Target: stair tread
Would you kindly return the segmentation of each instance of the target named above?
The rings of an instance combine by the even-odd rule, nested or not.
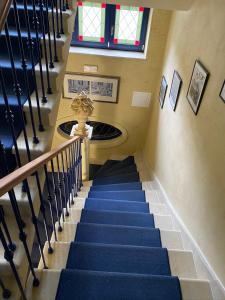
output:
[[[88,198],[85,203],[85,209],[89,209],[106,210],[122,211],[133,212],[149,212],[149,203],[130,201],[123,201],[119,200],[117,201],[106,199],[108,200],[100,200],[96,198]]]
[[[86,210],[82,210],[81,217],[81,222],[96,223],[103,224],[107,224],[124,225],[131,226],[148,227],[153,228],[154,226],[154,220],[153,215],[147,213],[127,212],[123,212],[119,211],[119,212],[103,210],[102,211],[92,210],[84,209]]]
[[[78,269],[102,271],[128,273],[132,273],[170,276],[171,274],[167,249],[159,247],[157,248],[140,246],[114,245],[75,242],[71,242],[66,269]]]
[[[127,190],[125,191],[90,191],[88,195],[88,198],[94,198],[111,199],[120,200],[136,201],[145,202],[146,200],[145,195],[145,191],[139,190],[130,190],[132,191]]]
[[[98,185],[114,183],[122,183],[135,182],[139,181],[139,174],[137,172],[133,172],[125,175],[120,175],[104,178],[94,179],[93,181],[93,185]]]
[[[125,183],[117,184],[101,185],[91,186],[90,191],[110,191],[131,190],[142,190],[142,184],[139,182],[133,182],[131,183]]]
[[[115,168],[117,169],[110,171],[112,170],[108,170],[108,169],[104,171],[99,175],[98,174],[95,178],[109,177],[114,176],[119,174],[123,175],[121,174],[126,174],[132,172],[137,172],[137,170],[136,165],[132,165],[128,166],[119,168]]]
[[[110,166],[115,164],[116,163],[118,162],[115,160],[107,160],[96,173],[95,176],[97,176],[103,172],[105,171],[103,170],[107,170],[108,166],[109,168]]]
[[[108,244],[132,245],[143,246],[157,247],[161,247],[161,242],[160,233],[159,229],[151,228],[138,227],[134,226],[110,225],[96,224],[86,223],[80,222],[82,223],[78,223],[76,232],[75,241],[82,242],[88,242]]]
[[[179,281],[176,277],[159,276],[128,274],[89,271],[71,270],[63,270],[60,277],[60,281],[57,292],[56,300],[70,300],[72,294],[74,299],[85,300],[89,299],[96,300],[113,300],[117,299],[120,300],[124,299],[135,300],[147,300],[151,299],[158,300],[182,300]]]

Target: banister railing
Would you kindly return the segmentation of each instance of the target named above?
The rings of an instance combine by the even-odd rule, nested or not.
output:
[[[44,269],[48,267],[46,261],[37,220],[37,215],[38,211],[35,211],[34,201],[39,201],[40,212],[42,213],[45,229],[45,241],[48,246],[48,253],[51,254],[54,250],[52,240],[58,241],[58,235],[57,231],[61,232],[63,229],[63,224],[65,220],[69,215],[69,209],[74,203],[75,198],[82,185],[82,162],[81,149],[82,137],[74,137],[69,140],[50,152],[46,153],[9,174],[0,180],[0,197],[8,193],[11,204],[13,214],[16,221],[16,227],[12,229],[18,232],[18,239],[22,242],[30,271],[33,277],[33,285],[37,287],[39,284],[39,280],[36,275],[27,240],[26,224],[27,220],[22,217],[21,211],[14,188],[23,182],[27,196],[27,204],[29,208],[34,230],[39,248]],[[17,244],[12,238],[6,221],[3,207],[0,205],[0,240],[4,249],[4,256],[9,264],[21,294],[22,299],[27,299],[23,284],[18,271],[15,265],[14,258],[14,253],[17,248]],[[29,182],[28,178],[38,176],[42,171],[47,187],[47,195],[43,196],[41,186],[36,186],[38,198],[33,200]],[[4,285],[3,281],[0,280],[0,285],[4,294],[10,291]],[[5,159],[5,152],[3,147],[0,147],[0,157]],[[50,223],[52,231],[49,233],[47,223]],[[50,220],[46,219],[47,209],[49,212]],[[51,184],[49,180],[50,176],[53,179]],[[28,228],[30,233],[32,229]],[[52,232],[52,238],[49,236]],[[56,211],[55,215],[52,211]]]
[[[32,161],[23,166],[6,176],[1,179],[0,180],[0,197],[6,193],[20,183],[25,179],[30,176],[37,171],[47,163],[49,162],[58,155],[62,153],[66,149],[80,139],[79,137],[75,137],[60,145],[59,147],[48,152],[44,154]]]
[[[0,7],[0,33],[3,28],[8,14],[10,6],[12,2],[12,0],[1,0]]]

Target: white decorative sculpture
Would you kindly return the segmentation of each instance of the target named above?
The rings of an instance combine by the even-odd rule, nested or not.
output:
[[[85,92],[81,92],[79,96],[75,98],[74,99],[71,105],[72,110],[76,111],[75,112],[76,118],[78,122],[78,125],[74,134],[75,135],[79,135],[85,137],[88,135],[88,131],[86,128],[86,123],[88,119],[88,118],[92,113],[94,109],[93,102],[86,94]]]

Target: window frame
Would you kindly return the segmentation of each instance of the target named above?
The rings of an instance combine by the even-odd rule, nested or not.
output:
[[[146,44],[147,37],[148,25],[150,13],[150,8],[144,8],[142,24],[140,38],[140,42],[139,46],[133,45],[118,44],[114,44],[115,23],[116,13],[116,5],[112,4],[106,4],[106,8],[105,17],[106,17],[105,24],[105,39],[104,43],[99,42],[81,41],[79,39],[79,19],[78,8],[75,20],[74,31],[72,35],[71,47],[80,47],[100,49],[123,51],[138,52],[144,53]]]

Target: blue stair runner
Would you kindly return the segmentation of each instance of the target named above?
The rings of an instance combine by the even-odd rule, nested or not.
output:
[[[173,300],[182,300],[179,279],[171,275],[167,249],[162,247],[159,229],[155,228],[154,217],[149,212],[149,207],[146,199],[137,173],[127,174],[123,165],[130,166],[135,164],[132,156],[121,162],[106,163],[96,174],[78,224],[73,242],[71,243],[66,267],[61,273],[57,292],[56,300]],[[117,170],[116,165],[120,171],[118,176],[106,177],[107,171],[111,169]]]
[[[21,55],[19,46],[18,35],[16,28],[14,12],[13,8],[11,6],[7,20],[9,28],[9,32],[13,53],[14,60],[18,81],[21,91],[21,98],[20,96],[22,107],[27,100],[28,92],[31,96],[34,90],[34,80],[31,63],[30,51],[27,40],[28,36],[27,33],[25,16],[23,2],[22,0],[17,0],[17,6],[21,29],[22,42],[24,46],[24,50],[27,66],[27,71],[29,83],[29,87],[25,86],[24,72],[21,65]],[[12,74],[11,64],[8,52],[4,29],[0,34],[0,66],[2,70],[4,78],[5,86],[9,102],[9,105],[14,117],[14,124],[16,139],[20,134],[23,127],[22,119],[17,98],[14,93],[14,84]],[[6,151],[8,167],[11,172],[16,168],[16,161],[12,152],[13,144],[13,140],[10,129],[5,118],[5,105],[1,85],[0,88],[0,139]],[[33,42],[34,61],[36,65],[38,61],[37,48],[37,42],[35,34],[32,30],[31,35]],[[32,25],[33,15],[32,1],[29,0],[28,11],[30,22]],[[6,175],[6,171],[2,166],[2,162],[0,159],[0,177]],[[40,21],[40,9],[37,0],[36,2],[36,8],[38,20]],[[47,17],[46,10],[44,8],[44,18],[46,23]],[[40,32],[39,39],[42,36]]]

